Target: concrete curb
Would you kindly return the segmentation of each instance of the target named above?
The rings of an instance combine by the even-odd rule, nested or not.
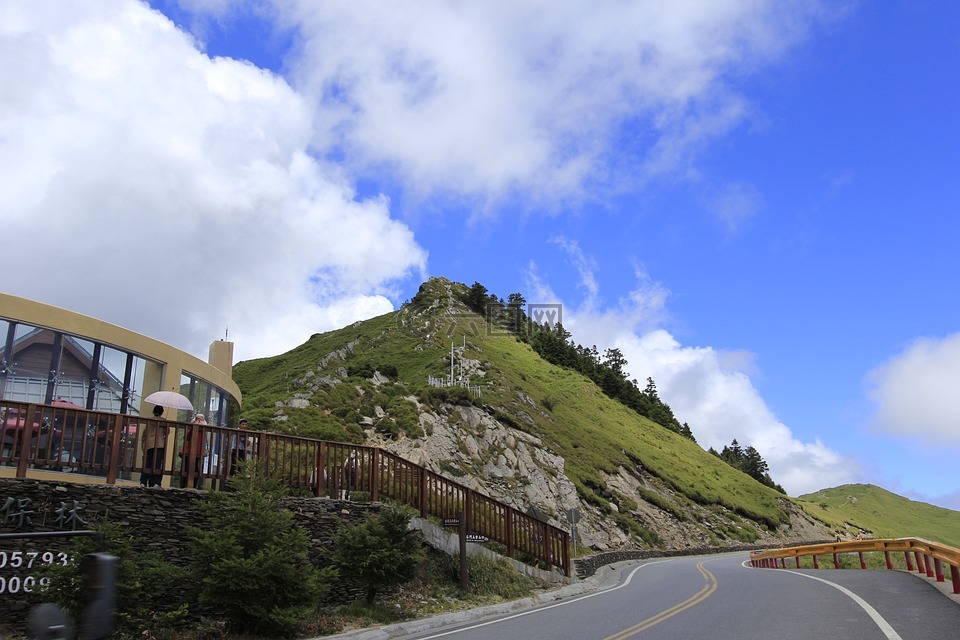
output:
[[[442,614],[426,618],[377,627],[352,630],[341,634],[310,639],[315,640],[349,639],[354,640],[389,640],[407,635],[421,633],[452,625],[461,624],[495,616],[526,611],[545,604],[608,589],[619,584],[622,568],[637,564],[637,561],[625,561],[603,567],[589,578],[518,600]]]

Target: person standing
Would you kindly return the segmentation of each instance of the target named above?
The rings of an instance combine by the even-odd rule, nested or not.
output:
[[[203,414],[197,413],[187,430],[183,445],[179,454],[182,459],[180,488],[186,488],[188,484],[188,475],[187,467],[190,457],[194,457],[194,469],[193,488],[202,488],[202,465],[207,452],[207,447],[203,428],[207,423]]]
[[[156,486],[161,486],[165,461],[165,446],[168,435],[168,427],[164,422],[162,406],[156,405],[153,410],[154,421],[147,422],[144,426],[141,442],[141,450],[143,454],[143,468],[140,479],[140,485],[149,487]]]
[[[246,433],[248,426],[248,422],[246,418],[241,418],[238,423],[238,433],[232,436],[231,457],[231,463],[229,475],[235,475],[239,464],[246,461],[246,452],[248,437]]]
[[[349,455],[345,460],[343,464],[344,500],[349,500],[351,489],[356,488],[358,465],[359,463],[356,450],[351,450]]]

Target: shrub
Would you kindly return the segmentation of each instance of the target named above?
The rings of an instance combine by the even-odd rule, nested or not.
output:
[[[418,565],[425,558],[419,532],[408,530],[409,513],[395,508],[387,508],[375,516],[371,516],[363,523],[340,530],[334,537],[333,561],[343,576],[355,578],[367,591],[366,602],[372,605],[378,592],[407,582],[415,576]]]
[[[80,538],[75,544],[72,560],[65,566],[54,564],[48,565],[43,574],[51,583],[42,591],[46,599],[64,608],[78,627],[86,603],[85,582],[81,559],[89,553],[106,553],[119,558],[115,587],[115,615],[114,638],[153,637],[185,624],[191,602],[188,591],[182,587],[186,582],[187,571],[164,560],[156,553],[140,553],[133,549],[131,536],[127,528],[109,523],[101,523],[92,527],[102,535],[98,538]]]
[[[224,616],[231,631],[293,638],[311,614],[336,573],[329,568],[317,569],[309,559],[310,538],[293,523],[292,514],[282,508],[283,488],[251,465],[247,473],[235,476],[230,482],[231,492],[213,492],[208,494],[202,506],[209,523],[208,528],[189,528],[200,601]]]
[[[387,410],[393,417],[398,431],[402,431],[406,433],[408,437],[414,438],[424,436],[423,431],[419,424],[418,413],[415,404],[407,400],[397,397],[392,400],[388,406]]]
[[[284,427],[284,431],[294,433],[300,436],[328,440],[353,443],[362,443],[364,438],[362,430],[356,425],[356,419],[352,422],[333,413],[329,413],[318,407],[312,407],[302,408],[291,408],[287,409],[288,419]]]

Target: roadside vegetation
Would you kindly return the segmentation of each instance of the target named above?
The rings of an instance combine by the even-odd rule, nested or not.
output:
[[[460,589],[459,560],[426,547],[419,533],[406,530],[410,513],[389,506],[359,525],[341,530],[331,550],[312,548],[309,540],[281,504],[284,489],[261,474],[252,473],[233,482],[232,491],[205,495],[209,526],[186,529],[192,561],[190,566],[178,566],[157,555],[136,552],[133,532],[114,524],[96,525],[101,537],[79,539],[74,557],[79,560],[89,553],[107,553],[120,559],[115,585],[116,611],[113,639],[123,640],[245,640],[313,637],[339,633],[345,630],[402,621],[531,595],[543,585],[518,573],[506,563],[478,556],[468,558],[470,592]],[[80,561],[49,567],[44,600],[63,606],[73,621],[81,621],[86,600],[85,577]],[[353,602],[328,598],[331,588],[353,583],[362,586]],[[2,637],[18,637],[4,629]]]

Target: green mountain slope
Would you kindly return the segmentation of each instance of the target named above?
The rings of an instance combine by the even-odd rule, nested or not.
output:
[[[661,544],[678,526],[687,530],[682,539],[714,543],[732,540],[751,542],[764,535],[776,535],[795,511],[791,501],[708,453],[692,441],[654,423],[603,394],[593,382],[578,373],[549,364],[515,336],[486,325],[484,318],[468,310],[457,298],[467,287],[441,279],[431,279],[411,302],[398,311],[313,337],[304,344],[280,356],[239,363],[233,373],[244,395],[244,414],[256,428],[349,442],[423,440],[426,447],[432,435],[422,429],[424,411],[467,429],[466,408],[473,407],[506,427],[534,436],[553,454],[563,459],[562,473],[575,485],[580,506],[628,533],[637,544]],[[457,377],[462,366],[474,391],[456,387],[440,389],[428,385],[427,378],[450,375],[452,342]],[[469,462],[469,450],[433,463],[440,469],[464,476],[478,473],[478,461]],[[486,486],[481,478],[480,485],[493,495],[520,498],[520,487]],[[562,505],[556,505],[547,516],[561,524]]]
[[[960,512],[914,501],[870,484],[855,484],[836,487],[801,496],[801,500],[805,501],[804,508],[812,515],[848,535],[857,535],[857,529],[862,529],[865,533],[882,538],[918,537],[960,548]]]

